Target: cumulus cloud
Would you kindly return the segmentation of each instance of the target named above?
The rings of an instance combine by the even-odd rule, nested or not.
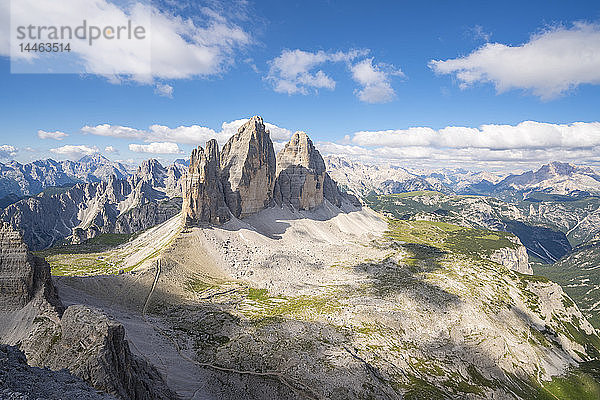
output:
[[[600,164],[600,122],[577,122],[569,124],[554,124],[529,121],[525,121],[515,125],[483,125],[478,128],[452,126],[437,130],[427,127],[415,127],[398,130],[374,131],[360,131],[339,143],[324,142],[319,144],[319,148],[324,154],[337,155],[368,161],[394,160],[423,165],[457,164],[485,166],[489,163],[496,164],[498,168],[513,167],[517,164],[527,164],[557,160]]]
[[[453,74],[458,80],[462,89],[479,82],[494,84],[498,93],[514,89],[524,89],[543,99],[552,99],[582,84],[600,84],[600,24],[578,22],[569,27],[555,27],[532,36],[528,42],[518,46],[512,46],[499,43],[488,43],[466,56],[453,59],[430,61],[429,67],[438,74]]]
[[[9,145],[4,144],[6,145],[0,145],[0,159],[5,159],[13,157],[16,155],[17,150],[18,149],[13,146]]]
[[[71,51],[62,62],[52,66],[53,70],[77,67],[76,70],[67,70],[61,72],[79,72],[106,75],[114,83],[129,79],[151,85],[155,79],[183,79],[208,76],[223,73],[234,61],[237,51],[246,47],[253,42],[251,35],[232,18],[207,7],[197,7],[198,15],[177,15],[172,10],[160,9],[156,6],[141,0],[130,2],[120,6],[108,0],[61,0],[61,6],[57,7],[56,2],[48,0],[22,0],[12,2],[11,15],[12,25],[69,26],[74,28],[81,25],[84,18],[89,26],[127,26],[129,20],[136,26],[145,27],[144,39],[137,40],[116,39],[110,40],[102,38],[89,45],[88,40],[74,38],[62,41],[71,43]],[[21,53],[13,48],[13,59],[33,62],[47,60],[37,53]],[[0,43],[0,55],[10,55],[9,40],[3,39]],[[16,34],[3,24],[0,33],[4,39]],[[166,86],[158,94],[165,94]]]
[[[176,143],[168,142],[154,142],[146,145],[138,144],[129,144],[129,150],[135,152],[140,153],[163,154],[176,154],[181,153],[181,151]]]
[[[93,126],[85,126],[80,130],[84,133],[88,133],[94,135],[120,138],[124,138],[143,139],[145,135],[144,131],[128,127],[117,125],[103,124]]]
[[[360,101],[371,103],[384,103],[395,99],[395,92],[391,85],[391,77],[395,75],[403,75],[401,71],[391,65],[380,63],[374,63],[373,58],[365,58],[371,51],[367,49],[331,52],[320,51],[312,52],[297,49],[295,50],[283,50],[281,54],[269,62],[269,71],[266,78],[272,85],[275,91],[281,93],[306,95],[319,89],[335,90],[336,81],[323,70],[326,64],[339,63],[344,63],[350,71],[352,78],[362,87],[354,92]]]
[[[107,146],[106,148],[105,146],[104,152],[110,154],[114,154],[118,155],[119,154],[119,150],[113,146]]]
[[[395,97],[395,92],[391,86],[390,81],[390,76],[395,75],[403,76],[402,72],[384,64],[378,65],[373,65],[373,59],[369,58],[361,61],[351,67],[352,76],[354,80],[362,86],[363,88],[354,92],[361,101],[369,103],[384,103],[392,101]]]
[[[64,146],[50,149],[50,153],[51,152],[59,156],[64,157],[70,159],[78,159],[82,157],[87,155],[91,155],[98,152],[99,150],[96,146],[76,145],[66,145]]]
[[[173,91],[174,91],[173,87],[167,84],[163,84],[159,83],[155,86],[155,90],[154,92],[160,96],[171,98],[173,98]]]
[[[522,149],[574,148],[589,148],[600,146],[600,122],[577,122],[570,124],[555,124],[530,121],[525,121],[515,125],[483,125],[479,128],[449,126],[440,130],[436,130],[426,127],[415,127],[402,130],[370,131],[362,131],[355,133],[351,140],[355,144],[362,146],[384,146],[398,148],[418,146],[441,148],[483,148],[493,150]]]
[[[61,140],[68,136],[69,135],[65,133],[60,131],[49,132],[42,130],[38,130],[38,137],[41,139],[48,139]]]
[[[216,139],[221,144],[225,143],[229,138],[237,132],[238,128],[248,121],[248,119],[240,119],[229,122],[222,123],[220,131],[216,131],[210,128],[198,125],[184,126],[180,126],[173,128],[157,124],[150,126],[147,130],[143,130],[117,125],[102,124],[95,126],[85,126],[80,130],[84,133],[101,136],[120,138],[136,139],[146,142],[167,142],[183,144],[203,145],[207,141],[211,139]],[[291,131],[273,124],[265,123],[266,127],[269,131],[272,139],[274,142],[288,140],[291,136]]]
[[[308,94],[311,89],[327,89],[332,90],[335,88],[336,82],[321,69],[315,70],[317,67],[326,63],[349,62],[357,58],[368,54],[369,50],[357,50],[330,52],[321,51],[313,52],[304,51],[299,49],[291,50],[286,49],[277,57],[269,62],[270,68],[266,79],[271,82],[276,92],[291,94]]]

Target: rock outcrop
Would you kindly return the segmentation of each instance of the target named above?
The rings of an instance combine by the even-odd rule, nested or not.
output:
[[[29,348],[28,355],[30,363],[56,370],[67,369],[75,375],[83,379],[94,387],[123,399],[170,399],[175,397],[166,385],[157,370],[142,359],[132,354],[126,339],[123,325],[110,319],[100,311],[83,305],[72,305],[66,309],[60,321],[60,330],[56,332],[51,346],[40,353],[38,348]]]
[[[220,179],[220,162],[218,145],[215,139],[206,142],[206,150],[199,146],[198,148],[193,150],[190,164],[188,172],[183,184],[183,214],[187,224],[196,225],[202,223],[222,223],[230,219],[230,213],[225,201],[222,183]]]
[[[66,370],[54,371],[36,367],[29,367],[25,355],[16,347],[4,345],[0,345],[0,398],[13,400],[38,399],[58,400],[65,399],[92,400],[116,400],[114,396],[99,393],[92,387]]]
[[[288,204],[297,209],[306,210],[314,208],[322,204],[324,198],[325,164],[322,157],[305,132],[296,132],[282,150],[277,154],[277,179],[275,197],[279,204]]]
[[[244,217],[255,213],[272,204],[276,173],[276,160],[272,142],[261,117],[255,116],[239,128],[238,133],[231,137],[223,148],[220,159],[221,171],[221,176],[226,203],[233,215],[237,217]]]
[[[495,251],[490,257],[490,260],[498,263],[514,271],[525,274],[531,275],[533,274],[533,270],[529,263],[527,249],[523,245],[518,238],[514,237],[513,241],[517,247],[515,248],[506,247]]]
[[[23,242],[20,233],[11,228],[8,223],[0,223],[0,312],[19,310],[32,300],[36,292],[41,291],[46,299],[60,311],[61,309],[56,292],[51,281],[49,265],[44,260],[29,253],[27,247]]]
[[[50,275],[50,267],[43,259],[33,256],[22,241],[21,235],[7,224],[1,224],[0,234],[0,343],[12,345],[17,344],[25,354],[30,365],[59,370],[67,368],[72,373],[98,389],[124,399],[172,399],[176,397],[169,389],[156,369],[145,361],[131,353],[122,325],[111,320],[100,311],[82,305],[74,305],[64,309],[58,297]]]

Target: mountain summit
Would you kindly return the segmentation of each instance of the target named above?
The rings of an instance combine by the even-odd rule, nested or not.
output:
[[[238,129],[238,133],[231,137],[222,150],[220,163],[221,167],[221,174],[226,202],[233,215],[240,218],[257,212],[269,205],[273,199],[273,190],[275,182],[276,163],[273,146],[269,133],[266,129],[261,116],[255,116]]]
[[[199,147],[193,150],[187,175],[184,181],[183,201],[183,212],[188,224],[223,223],[233,217],[241,218],[254,214],[272,205],[289,206],[297,210],[308,210],[320,206],[325,199],[339,208],[345,205],[360,206],[358,200],[352,196],[340,193],[336,183],[326,174],[324,160],[305,132],[296,132],[276,158],[270,135],[260,116],[254,116],[237,131],[224,146],[220,156],[217,142],[213,140],[207,142],[206,149]]]
[[[494,189],[494,192],[510,191],[527,192],[541,192],[564,195],[567,195],[578,192],[600,193],[600,177],[592,168],[573,165],[573,164],[554,161],[548,164],[542,166],[536,171],[528,171],[518,175],[510,175],[497,184]]]

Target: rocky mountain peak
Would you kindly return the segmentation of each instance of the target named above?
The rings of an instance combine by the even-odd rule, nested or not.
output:
[[[265,128],[264,122],[261,116],[256,115],[256,116],[251,117],[247,122],[238,128],[238,133],[241,133],[246,131],[255,132],[268,132]]]
[[[325,164],[323,159],[305,132],[296,132],[277,156],[277,182],[275,191],[277,203],[288,204],[297,209],[307,210],[322,204],[324,196]]]
[[[554,161],[542,166],[536,173],[546,173],[555,176],[570,176],[574,174],[596,175],[595,171],[589,167],[583,167],[575,165],[571,163],[567,163],[556,161]]]
[[[110,163],[111,161],[98,152],[88,155],[84,156],[76,162],[83,164],[99,164]]]
[[[211,223],[222,223],[233,216],[242,218],[258,212],[275,203],[289,205],[296,209],[308,210],[321,205],[325,198],[338,207],[346,204],[359,205],[355,197],[343,195],[338,189],[337,185],[327,174],[324,160],[305,132],[296,132],[276,158],[270,136],[261,117],[255,116],[240,127],[224,146],[220,155],[216,140],[208,141],[205,149],[199,147],[192,152],[188,171],[183,184],[183,212],[187,224],[192,225]]]
[[[165,169],[159,161],[155,159],[149,159],[142,162],[142,164],[138,167],[137,174],[140,175],[154,175],[164,173]]]
[[[182,209],[187,224],[194,225],[205,223],[222,223],[226,221],[230,218],[230,213],[225,202],[222,184],[220,179],[219,162],[220,159],[217,141],[213,139],[206,143],[206,150],[199,146],[192,151],[189,169],[183,184],[183,193],[184,197]]]
[[[235,217],[242,217],[258,212],[270,204],[273,199],[273,190],[275,182],[276,160],[272,142],[261,117],[255,116],[238,129],[238,133],[232,136],[223,148],[220,159],[221,174],[226,203]]]
[[[318,151],[314,146],[311,140],[305,132],[301,131],[297,131],[277,156],[278,174],[284,166],[293,165],[300,165],[313,171],[318,174],[323,173],[326,169],[324,160]]]
[[[165,178],[167,174],[167,171],[158,160],[154,159],[150,159],[144,161],[139,167],[136,173],[136,177],[140,180],[150,182],[154,186],[162,186]]]

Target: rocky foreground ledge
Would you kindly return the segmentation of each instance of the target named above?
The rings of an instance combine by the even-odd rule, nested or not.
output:
[[[94,400],[116,400],[113,396],[99,392],[81,379],[64,370],[58,371],[28,366],[26,356],[16,347],[4,345],[0,345],[0,398],[13,400],[40,399],[58,400],[63,399]]]
[[[155,368],[142,359],[132,354],[122,325],[112,320],[99,310],[81,305],[75,305],[65,308],[60,301],[50,276],[50,267],[43,259],[33,256],[22,241],[21,234],[5,223],[0,226],[0,343],[19,346],[30,366],[45,367],[55,371],[66,369],[96,389],[123,399],[172,399],[177,398],[166,385],[162,377]],[[10,348],[3,347],[0,355],[21,367],[2,372],[2,390],[21,393],[23,389],[42,390],[35,379],[43,380],[47,378],[68,380],[68,374],[44,372],[26,367],[21,357]],[[43,387],[43,398],[111,398],[101,396],[89,397],[78,382],[72,390],[70,385],[57,384]],[[31,376],[33,380],[30,387],[19,378]],[[80,390],[83,397],[70,395]]]

